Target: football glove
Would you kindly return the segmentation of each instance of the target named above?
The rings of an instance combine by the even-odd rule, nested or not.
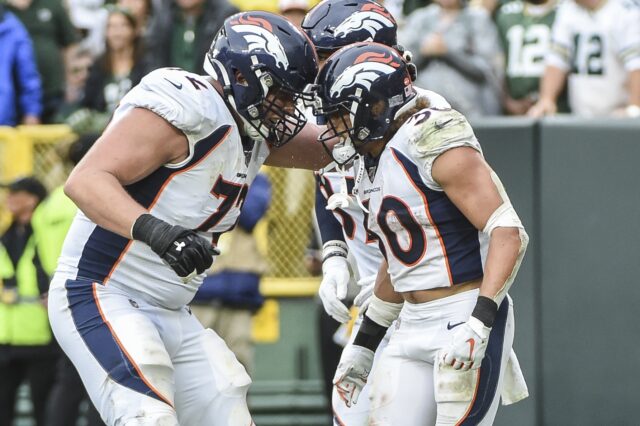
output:
[[[353,404],[357,404],[358,398],[363,388],[367,382],[372,366],[374,358],[374,352],[361,346],[351,344],[344,348],[342,355],[333,380],[333,383],[339,396],[348,408]]]
[[[183,278],[196,274],[200,274],[207,270],[213,263],[213,257],[221,253],[209,242],[198,235],[195,231],[176,225],[171,225],[149,214],[142,214],[135,222],[132,228],[132,237],[137,240],[143,241],[175,271],[177,275]]]
[[[374,283],[370,282],[364,284],[360,284],[365,280],[361,280],[357,283],[361,286],[361,290],[354,299],[354,305],[359,308],[359,312],[364,313],[368,307],[371,301],[371,298],[374,292]]]
[[[443,363],[456,369],[465,371],[471,369],[475,369],[479,368],[485,355],[491,329],[483,324],[484,323],[472,315],[467,322],[459,326],[452,338],[450,345],[444,352],[443,359]]]
[[[326,313],[340,323],[344,323],[350,321],[350,314],[349,310],[341,300],[345,298],[347,294],[348,285],[350,278],[350,273],[347,258],[340,256],[333,256],[324,260],[322,267],[323,274],[323,278],[319,288],[319,295]]]

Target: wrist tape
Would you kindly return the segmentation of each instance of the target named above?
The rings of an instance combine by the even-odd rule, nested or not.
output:
[[[371,297],[371,301],[365,315],[369,317],[378,324],[386,328],[390,326],[394,320],[396,320],[402,308],[404,303],[397,303],[387,302],[378,298],[374,293]]]
[[[378,324],[365,314],[362,321],[353,343],[355,345],[364,347],[374,352],[375,352],[380,343],[383,339],[388,328]]]
[[[336,256],[338,256],[346,258],[348,253],[348,247],[344,241],[336,240],[332,240],[327,242],[323,245],[322,255],[323,263],[327,259]]]
[[[478,296],[477,302],[471,315],[480,321],[488,328],[492,328],[497,314],[498,309],[498,305],[490,298],[483,296]]]

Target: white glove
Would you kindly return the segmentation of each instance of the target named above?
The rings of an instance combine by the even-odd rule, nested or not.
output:
[[[456,369],[465,371],[471,369],[475,369],[479,368],[485,355],[491,329],[487,327],[478,319],[471,315],[468,321],[460,326],[453,336],[450,345],[444,352],[443,359],[443,363]]]
[[[359,395],[367,382],[374,358],[374,352],[364,347],[351,344],[345,347],[342,353],[341,358],[334,377],[333,383],[339,396],[348,407],[357,403]]]
[[[364,313],[369,305],[372,296],[374,291],[374,285],[369,285],[363,286],[358,294],[354,299],[354,305],[358,307],[360,313]]]
[[[322,266],[323,274],[323,278],[319,288],[319,296],[326,312],[337,321],[343,323],[348,322],[351,318],[349,309],[340,301],[346,297],[350,275],[348,263],[346,258],[341,256],[334,256],[325,260]]]

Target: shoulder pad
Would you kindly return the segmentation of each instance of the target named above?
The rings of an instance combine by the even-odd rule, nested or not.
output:
[[[206,120],[207,106],[207,97],[211,96],[213,88],[200,76],[175,68],[162,68],[154,71],[145,76],[138,85],[129,92],[121,101],[121,105],[146,108],[154,112],[188,135],[198,134],[204,131],[203,126]]]
[[[464,115],[453,109],[437,109],[427,108],[415,114],[407,121],[406,125],[411,126],[408,130],[408,138],[409,146],[414,153],[421,157],[439,153],[447,149],[447,146],[467,141],[475,145],[477,144],[474,132]]]

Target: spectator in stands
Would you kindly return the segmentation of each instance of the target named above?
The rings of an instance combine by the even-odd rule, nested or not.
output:
[[[398,35],[399,42],[414,54],[414,59],[419,70],[416,85],[428,88],[446,97],[453,107],[469,117],[500,114],[500,99],[503,63],[497,30],[485,9],[467,7],[466,0],[436,0],[434,4],[417,10],[407,17],[404,28]]]
[[[300,28],[305,16],[309,9],[309,5],[307,0],[279,0],[278,3],[279,13],[288,19],[292,22]]]
[[[10,12],[4,11],[4,5],[0,3],[0,55],[0,126],[13,126],[19,123],[26,124],[38,124],[42,108],[41,99],[41,84],[34,58],[33,47],[28,33],[20,21]]]
[[[171,66],[179,67],[191,72],[204,73],[203,66],[203,59],[208,50],[215,35],[225,19],[239,10],[225,0],[167,0],[157,11],[154,17],[152,25],[149,31],[147,52],[152,69]]]
[[[69,8],[69,16],[73,25],[77,28],[80,36],[79,46],[83,49],[88,49],[94,58],[99,56],[104,53],[105,43],[104,44],[107,15],[107,12],[104,7],[105,0],[66,0]]]
[[[29,177],[16,180],[8,185],[8,195],[6,201],[6,207],[12,215],[12,223],[0,239],[0,332],[0,426],[12,426],[18,387],[24,382],[28,382],[36,425],[40,426],[44,425],[45,404],[53,382],[55,367],[59,352],[53,340],[42,296],[47,292],[50,277],[43,270],[32,233],[31,220],[34,209],[46,196],[47,192],[44,186],[35,178]]]
[[[539,96],[539,82],[544,70],[544,57],[548,49],[551,36],[551,27],[555,17],[557,6],[557,0],[514,0],[503,5],[496,13],[496,23],[504,51],[506,55],[505,86],[505,93],[503,99],[503,105],[506,112],[511,115],[524,115],[537,100]],[[563,97],[563,111],[567,110],[565,97]]]
[[[142,52],[142,48],[134,17],[128,10],[111,6],[107,22],[105,52],[92,66],[85,86],[83,98],[80,103],[81,109],[70,116],[67,121],[77,133],[100,132],[105,128],[113,112],[121,99],[133,86],[137,85],[148,70]]]
[[[266,272],[267,266],[266,261],[258,249],[257,241],[253,232],[257,223],[267,212],[271,199],[271,185],[265,174],[258,174],[249,189],[236,227],[233,231],[224,235],[219,243],[222,253],[214,263],[211,274],[207,276],[196,294],[191,306],[192,311],[205,328],[211,328],[224,340],[249,373],[253,370],[253,346],[251,334],[253,314],[263,305],[264,299],[259,290],[261,276]]]
[[[14,13],[22,22],[31,36],[34,46],[37,66],[42,80],[43,100],[43,109],[40,120],[44,123],[50,123],[55,116],[58,109],[64,101],[65,91],[65,66],[64,53],[78,40],[76,30],[71,23],[61,0],[8,0],[8,9]]]
[[[632,1],[622,0],[567,0],[559,6],[552,33],[551,47],[546,57],[546,66],[540,86],[540,100],[530,109],[529,114],[535,117],[557,113],[557,98],[568,80],[569,105],[573,113],[582,116],[625,115],[635,117],[640,117],[640,7]]]
[[[139,35],[144,38],[148,31],[153,11],[153,8],[151,0],[117,0],[117,6],[124,9],[128,9],[135,18],[137,26],[136,30]]]
[[[53,190],[49,196],[39,204],[33,214],[31,221],[36,249],[45,273],[50,277],[54,274],[66,234],[77,211],[77,206],[64,194],[62,185]],[[78,417],[80,403],[84,400],[88,400],[87,393],[75,368],[66,356],[62,353],[55,369],[55,379],[46,405],[45,426],[65,426],[74,425]],[[94,134],[88,134],[81,137],[69,146],[66,160],[76,165],[97,139],[100,135]],[[93,404],[89,403],[89,407],[86,417],[86,426],[101,426],[103,423]]]
[[[68,116],[80,108],[80,103],[84,94],[84,89],[86,84],[90,69],[93,63],[93,57],[90,50],[84,47],[80,47],[71,51],[68,58],[68,62],[66,80],[67,83],[64,103],[58,111],[56,122],[64,122]]]

